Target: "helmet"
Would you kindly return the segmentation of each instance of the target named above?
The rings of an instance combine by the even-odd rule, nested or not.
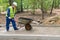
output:
[[[13,2],[13,5],[17,6],[17,3],[15,2]]]

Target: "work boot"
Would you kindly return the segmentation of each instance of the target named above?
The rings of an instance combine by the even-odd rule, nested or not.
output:
[[[20,30],[18,28],[14,30]]]

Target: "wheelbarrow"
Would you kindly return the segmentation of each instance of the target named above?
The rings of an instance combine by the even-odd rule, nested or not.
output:
[[[32,28],[32,26],[30,24],[33,20],[29,18],[25,18],[21,17],[18,19],[20,21],[17,23],[22,24],[24,24],[26,30],[31,30]]]

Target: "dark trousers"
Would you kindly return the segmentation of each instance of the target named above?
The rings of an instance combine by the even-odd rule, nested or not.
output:
[[[14,30],[17,30],[16,24],[14,19],[9,19],[7,16],[6,18],[6,30],[9,31],[9,25],[11,21],[12,23],[12,27],[13,25]]]

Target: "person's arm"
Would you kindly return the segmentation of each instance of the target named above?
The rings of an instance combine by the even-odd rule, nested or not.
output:
[[[10,9],[8,7],[7,12],[7,17],[10,17]]]

